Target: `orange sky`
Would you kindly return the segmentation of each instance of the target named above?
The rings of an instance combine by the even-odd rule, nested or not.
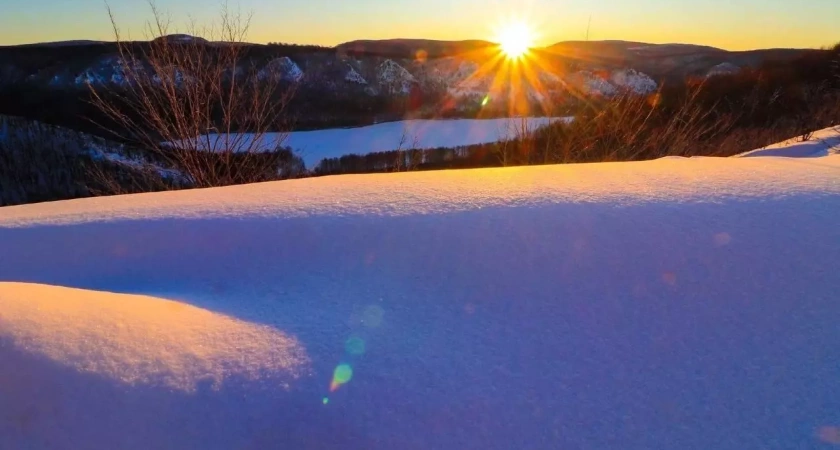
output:
[[[350,40],[406,37],[450,40],[467,39],[491,39],[499,23],[515,18],[532,24],[538,37],[538,44],[547,45],[558,41],[585,39],[591,16],[590,40],[619,39],[657,43],[674,42],[702,44],[736,50],[775,47],[821,47],[839,42],[840,3],[836,0],[601,0],[597,3],[581,0],[527,0],[518,2],[494,0],[361,0],[338,2],[334,0],[240,0],[239,8],[254,13],[249,41],[256,42],[271,41],[331,45]],[[10,44],[79,39],[110,40],[112,34],[103,2],[97,0],[12,0],[0,18],[0,44]],[[172,14],[175,25],[183,25],[189,16],[199,23],[213,22],[217,10],[198,0],[158,0],[158,6]],[[111,5],[122,28],[136,38],[142,37],[142,25],[149,17],[148,8],[143,0],[110,0]]]

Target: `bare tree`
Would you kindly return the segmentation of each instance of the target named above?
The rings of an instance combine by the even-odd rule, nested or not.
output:
[[[409,145],[409,131],[406,123],[403,127],[400,139],[396,151],[396,160],[393,167],[394,172],[405,171],[411,171],[416,170],[420,163],[421,152],[417,150],[419,146],[419,137],[416,132],[411,135],[411,140]]]
[[[133,146],[149,151],[158,159],[181,172],[192,186],[205,187],[263,181],[277,178],[291,158],[290,152],[281,148],[289,130],[285,112],[294,89],[277,66],[269,64],[259,71],[255,64],[247,64],[244,55],[247,49],[245,42],[251,19],[222,7],[218,24],[202,28],[191,25],[189,35],[170,35],[171,21],[150,1],[152,20],[146,25],[147,43],[135,43],[123,40],[113,12],[108,10],[119,50],[119,63],[123,79],[119,89],[92,87],[93,102],[118,129],[114,131]]]
[[[529,158],[533,145],[532,138],[536,129],[531,123],[529,118],[525,116],[518,116],[509,118],[505,120],[504,131],[500,130],[500,138],[495,146],[495,150],[501,166],[505,167],[513,165],[529,163]]]

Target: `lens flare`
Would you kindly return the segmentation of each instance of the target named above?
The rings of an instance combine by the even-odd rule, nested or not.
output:
[[[364,325],[370,328],[375,328],[380,326],[382,322],[384,314],[384,310],[380,307],[376,305],[371,305],[366,307],[363,313],[362,317],[362,321]]]
[[[330,386],[330,391],[335,392],[340,386],[349,382],[352,378],[353,372],[351,366],[347,364],[341,364],[335,368],[332,380]]]
[[[345,344],[345,349],[349,354],[358,356],[364,354],[366,349],[365,340],[355,336],[348,339]]]

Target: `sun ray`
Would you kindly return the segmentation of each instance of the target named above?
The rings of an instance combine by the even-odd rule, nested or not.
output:
[[[495,28],[495,36],[499,45],[494,48],[465,55],[467,60],[479,63],[475,71],[467,76],[458,83],[458,88],[475,91],[477,86],[481,88],[481,94],[477,101],[480,105],[476,116],[480,118],[495,117],[501,114],[511,117],[534,115],[549,115],[557,114],[556,107],[563,104],[565,96],[586,101],[575,86],[564,81],[558,74],[566,71],[565,65],[559,63],[551,58],[553,52],[533,47],[536,30],[529,26],[527,22],[513,20]],[[436,109],[441,114],[457,106],[463,99],[458,96],[459,89],[449,90],[438,103]],[[552,80],[549,74],[553,74],[556,80]]]

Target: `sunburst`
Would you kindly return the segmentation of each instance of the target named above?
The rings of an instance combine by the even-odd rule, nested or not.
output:
[[[534,34],[532,29],[525,22],[512,22],[502,26],[499,30],[496,39],[503,53],[509,58],[514,59],[518,59],[524,56],[534,44]]]

